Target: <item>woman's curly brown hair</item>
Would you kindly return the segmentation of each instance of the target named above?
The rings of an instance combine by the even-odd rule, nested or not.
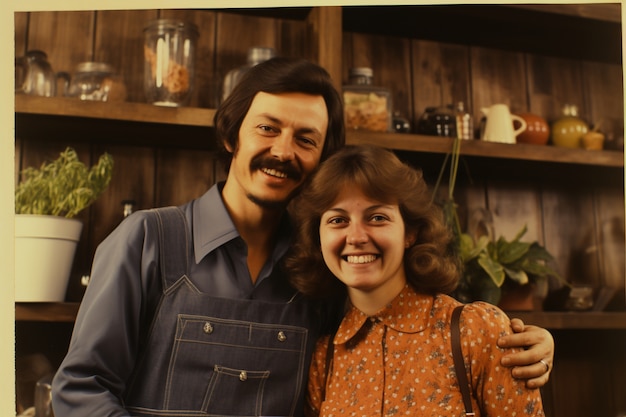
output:
[[[452,248],[452,235],[444,223],[442,210],[431,202],[431,195],[420,171],[402,162],[392,151],[372,146],[348,146],[338,151],[322,164],[298,197],[292,203],[290,210],[296,229],[295,241],[284,262],[291,284],[303,293],[313,297],[333,297],[345,293],[345,286],[328,269],[322,257],[319,230],[322,214],[333,205],[342,189],[346,186],[360,189],[366,196],[387,204],[397,204],[405,224],[406,233],[415,233],[415,242],[405,251],[404,262],[407,280],[417,291],[428,293],[450,293],[455,289],[459,278],[459,261]]]

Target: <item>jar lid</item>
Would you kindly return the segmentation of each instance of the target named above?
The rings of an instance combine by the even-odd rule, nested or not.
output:
[[[81,73],[93,72],[106,73],[114,73],[112,66],[110,64],[102,62],[83,62],[78,64],[76,68],[76,72]]]
[[[176,19],[158,19],[148,22],[144,28],[144,32],[153,30],[160,34],[170,31],[177,31],[186,32],[190,35],[196,37],[198,36],[198,27],[193,23],[180,20]]]
[[[373,77],[373,72],[372,68],[366,67],[355,67],[350,69],[350,76],[358,77],[357,76]]]
[[[30,50],[25,53],[25,56],[29,57],[33,57],[47,59],[47,55],[44,51],[40,50]]]
[[[257,64],[263,62],[272,58],[276,55],[275,53],[275,49],[271,47],[253,47],[248,50],[247,59],[248,64]]]

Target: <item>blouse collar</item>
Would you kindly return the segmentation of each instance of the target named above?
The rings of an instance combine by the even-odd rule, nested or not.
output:
[[[367,321],[374,321],[381,322],[386,326],[398,332],[407,333],[417,333],[423,331],[426,326],[428,317],[432,309],[434,300],[433,296],[424,294],[417,293],[408,283],[404,288],[392,301],[373,316],[369,316],[362,312],[351,304],[337,331],[334,341],[335,344],[342,344],[347,342],[355,336]]]

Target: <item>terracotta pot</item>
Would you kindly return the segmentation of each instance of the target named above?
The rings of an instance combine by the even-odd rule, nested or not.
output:
[[[513,289],[509,287],[506,291],[502,291],[502,295],[498,305],[504,311],[534,311],[534,287],[531,283],[527,285],[518,286]]]
[[[549,139],[550,133],[550,129],[546,120],[540,116],[530,113],[521,113],[517,115],[526,121],[527,129],[519,134],[517,137],[517,143],[523,143],[541,145],[546,145]]]

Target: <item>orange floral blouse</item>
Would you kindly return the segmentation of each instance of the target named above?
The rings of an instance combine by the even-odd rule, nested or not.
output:
[[[353,306],[349,309],[334,338],[334,350],[330,378],[326,381],[325,362],[329,337],[322,338],[318,343],[311,365],[305,414],[309,416],[341,417],[348,416],[466,416],[454,368],[450,342],[450,319],[453,309],[460,303],[447,295],[431,296],[417,293],[408,285],[391,303],[374,316],[368,317]],[[510,350],[498,348],[496,344],[499,337],[512,332],[509,319],[500,309],[488,303],[476,302],[465,306],[460,320],[462,349],[472,388],[474,413],[478,416],[544,416],[539,390],[526,389],[524,382],[513,378],[509,369],[500,365],[501,357]]]

